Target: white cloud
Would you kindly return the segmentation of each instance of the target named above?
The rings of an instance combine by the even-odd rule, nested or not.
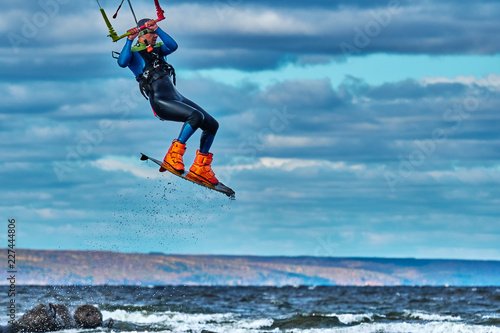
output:
[[[152,162],[147,162],[149,165],[144,165],[147,163],[145,162],[137,162],[137,158],[132,158],[113,156],[103,158],[90,162],[91,166],[92,166],[105,171],[110,171],[114,172],[119,171],[130,173],[139,178],[159,178],[163,175],[157,171],[160,168]],[[138,164],[142,163],[142,165]]]
[[[267,147],[291,148],[316,147],[330,147],[335,144],[337,140],[333,138],[323,137],[309,137],[289,136],[269,135],[265,137]]]
[[[485,167],[465,168],[456,168],[453,170],[438,171],[440,170],[428,171],[424,173],[427,174],[434,178],[434,179],[442,181],[446,179],[451,179],[458,180],[462,182],[471,184],[490,183],[500,183],[500,165],[491,167],[487,168]]]
[[[78,218],[83,218],[88,216],[88,212],[84,210],[66,209],[43,208],[41,209],[34,209],[34,212],[41,217],[47,219],[70,218],[68,219],[74,220]]]
[[[17,171],[21,172],[32,171],[34,165],[30,162],[5,162],[1,164],[0,165],[1,170],[6,171]]]
[[[22,85],[16,84],[11,84],[6,86],[6,92],[9,97],[17,100],[21,100],[29,97],[30,96],[30,92],[28,91],[27,87]]]
[[[402,236],[398,234],[393,234],[373,233],[362,233],[362,234],[367,240],[371,245],[380,246],[389,245],[397,241],[399,242],[402,240]],[[404,237],[407,238],[409,237]]]
[[[438,76],[434,77],[424,77],[417,81],[421,84],[426,86],[438,83],[458,83],[470,86],[476,85],[477,86],[484,87],[500,91],[500,75],[496,74],[489,74],[489,75],[479,78],[473,75],[465,76],[457,76],[453,78],[441,77]]]
[[[29,137],[33,137],[44,140],[48,140],[57,138],[66,137],[71,135],[71,130],[67,127],[63,125],[56,125],[58,126],[53,126],[33,127],[26,130],[26,135]]]
[[[344,162],[332,162],[324,160],[312,160],[293,158],[279,158],[263,157],[250,164],[242,164],[231,166],[230,169],[238,170],[251,169],[260,169],[264,168],[271,169],[278,169],[290,172],[297,169],[308,168],[314,168],[326,170],[349,171],[354,171],[365,170],[365,165],[357,164],[348,165]]]
[[[42,200],[47,200],[52,199],[52,194],[45,192],[33,191],[29,192],[21,191],[10,191],[6,193],[5,192],[5,196],[11,199],[18,199],[27,200],[27,201],[35,199]]]
[[[32,227],[40,230],[39,231],[45,233],[43,234],[52,235],[60,235],[66,237],[70,236],[71,235],[79,235],[83,234],[84,230],[84,228],[75,228],[75,226],[71,224],[66,224],[57,226],[53,226],[45,224],[46,225],[36,225]]]
[[[214,6],[202,6],[197,4],[176,6],[169,8],[169,20],[168,25],[172,27],[185,27],[184,31],[211,33],[226,33],[229,31],[233,33],[256,34],[283,34],[287,35],[304,34],[312,34],[329,29],[325,24],[328,23],[332,29],[334,23],[342,16],[341,13],[331,12],[323,10],[291,10],[283,11],[263,7],[235,6],[237,7],[227,6],[221,9],[214,2]],[[207,15],[207,12],[212,13],[217,15]]]
[[[54,210],[49,208],[46,208],[42,209],[37,209],[34,211],[42,217],[45,218],[53,218],[55,217]]]

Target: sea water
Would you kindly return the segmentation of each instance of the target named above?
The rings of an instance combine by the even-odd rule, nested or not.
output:
[[[459,333],[500,333],[500,287],[310,287],[306,286],[286,287],[210,287],[188,286],[147,286],[143,287],[123,286],[70,287],[50,286],[18,286],[16,295],[17,317],[39,303],[64,303],[72,313],[79,304],[91,304],[97,306],[102,312],[104,320],[114,319],[114,326],[110,329],[80,330],[74,329],[65,332],[236,332],[294,332],[397,333],[428,332]],[[7,324],[7,298],[1,304],[0,324]],[[8,287],[0,287],[2,294],[7,293]]]

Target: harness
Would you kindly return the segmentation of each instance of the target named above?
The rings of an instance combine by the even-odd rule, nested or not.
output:
[[[166,76],[171,76],[174,85],[176,85],[176,79],[175,70],[173,66],[167,63],[164,59],[160,54],[160,49],[161,48],[157,47],[153,49],[153,51],[149,52],[145,49],[139,50],[137,51],[141,56],[145,62],[145,66],[143,70],[143,73],[137,76],[136,79],[139,83],[139,87],[142,95],[147,99],[149,95],[152,91],[152,83]]]

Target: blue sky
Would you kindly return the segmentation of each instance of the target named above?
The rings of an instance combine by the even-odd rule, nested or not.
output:
[[[0,0],[1,55],[0,166],[0,216],[18,220],[17,247],[41,249],[94,249],[119,251],[206,254],[292,255],[489,259],[500,259],[500,149],[500,46],[498,42],[500,3],[493,1],[410,0],[390,1],[253,1],[237,0],[161,1],[167,18],[159,25],[179,43],[179,49],[167,59],[176,67],[179,92],[206,108],[221,124],[212,150],[216,175],[237,192],[237,201],[159,172],[155,166],[139,160],[141,151],[162,158],[182,124],[162,122],[154,117],[148,102],[140,96],[131,71],[118,67],[110,51],[120,51],[124,42],[112,43],[96,3],[53,0],[12,2]],[[120,35],[133,25],[133,18],[124,5],[113,25]],[[138,17],[155,16],[153,1],[133,0]],[[185,161],[189,164],[198,145],[199,133],[189,141]],[[121,1],[100,0],[110,18]],[[7,245],[6,227],[1,239]]]

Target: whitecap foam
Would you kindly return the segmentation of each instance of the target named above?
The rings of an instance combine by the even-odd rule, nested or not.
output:
[[[272,318],[248,319],[242,319],[239,315],[231,313],[205,314],[194,314],[175,312],[149,313],[145,311],[134,311],[116,310],[111,312],[107,311],[102,311],[104,320],[112,319],[121,321],[130,322],[137,324],[152,324],[156,329],[164,327],[175,332],[195,332],[203,330],[207,330],[217,332],[228,332],[240,333],[258,331],[260,328],[272,326],[273,322]]]
[[[369,313],[370,314],[336,314],[334,313],[327,316],[332,317],[337,317],[342,324],[349,325],[355,323],[360,323],[367,320],[372,321],[373,321],[373,314]]]
[[[219,322],[233,319],[236,315],[231,313],[223,314],[193,314],[167,311],[158,313],[149,313],[146,311],[127,311],[119,309],[111,312],[106,311],[102,311],[103,319],[106,320],[111,318],[117,320],[142,324],[157,323],[168,321],[185,321],[203,323],[211,321]]]
[[[110,312],[105,310],[101,311],[103,316],[103,320],[111,319],[116,320],[141,324],[158,323],[162,322],[169,319],[170,315],[167,313],[149,313],[145,311],[128,311],[120,309]]]
[[[176,322],[168,322],[174,332],[199,332],[203,330],[220,333],[237,333],[260,332],[262,331],[259,329],[272,325],[273,321],[272,319],[261,319],[251,320],[248,319],[244,320],[237,320],[221,323],[222,322],[217,323],[213,322],[202,323],[194,321]],[[281,332],[278,329],[270,332]],[[271,331],[266,330],[267,333]]]
[[[460,316],[443,315],[435,314],[431,314],[423,312],[411,312],[407,310],[405,312],[410,319],[418,319],[428,321],[460,321],[462,320]]]
[[[500,315],[493,314],[495,315],[484,315],[480,317],[483,319],[500,319]]]
[[[241,320],[236,323],[239,328],[244,329],[258,329],[264,327],[268,327],[272,325],[274,321],[273,319],[269,318],[263,318],[261,319],[250,320],[250,319],[245,320]]]
[[[433,323],[422,324],[400,323],[392,323],[388,324],[382,323],[365,323],[355,326],[342,328],[320,329],[286,330],[285,333],[366,333],[399,333],[403,332],[408,333],[500,333],[500,328],[491,326],[483,326],[469,325],[461,323],[443,322],[431,322]]]

